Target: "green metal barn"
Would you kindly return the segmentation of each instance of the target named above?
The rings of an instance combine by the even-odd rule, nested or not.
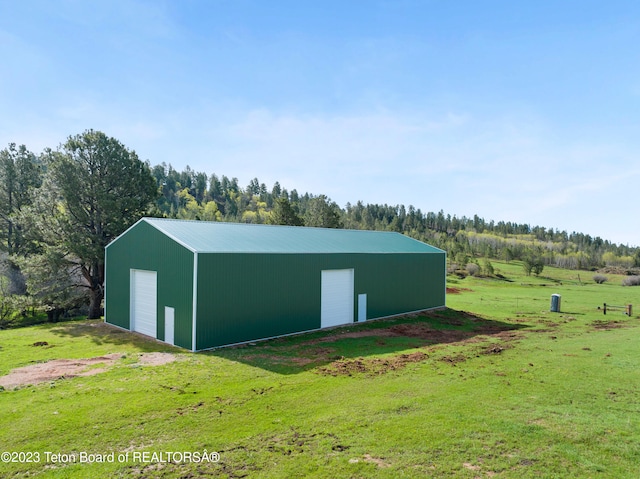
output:
[[[106,247],[105,322],[194,351],[441,307],[445,305],[445,252],[399,233],[143,218]]]

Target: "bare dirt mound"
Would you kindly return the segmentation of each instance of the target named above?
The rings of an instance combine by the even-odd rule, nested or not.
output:
[[[6,389],[27,385],[81,376],[88,376],[97,374],[107,371],[108,367],[123,357],[123,353],[113,353],[102,356],[83,359],[58,359],[13,369],[8,375],[0,377],[0,386]],[[153,366],[165,364],[175,361],[175,355],[168,353],[156,352],[152,353],[142,353],[137,357],[140,364]]]
[[[144,365],[157,366],[165,364],[170,363],[176,360],[176,356],[171,353],[155,352],[150,353],[144,353],[140,355],[138,361]]]
[[[474,330],[476,331],[469,331],[445,329],[437,329],[425,324],[416,324],[406,323],[388,327],[344,332],[338,331],[334,334],[321,338],[308,341],[303,344],[310,345],[321,343],[329,343],[348,338],[375,337],[404,337],[417,338],[433,342],[451,342],[463,340],[478,334],[485,334],[487,331]],[[453,325],[462,325],[461,321],[447,318],[446,323]],[[491,332],[497,332],[492,329]]]
[[[607,330],[623,328],[629,326],[625,322],[616,320],[608,320],[610,321],[602,320],[596,320],[591,323],[592,327],[597,330]]]
[[[418,351],[408,354],[402,354],[389,358],[376,358],[366,359],[362,358],[352,359],[342,359],[335,361],[324,367],[318,368],[317,372],[322,375],[339,376],[351,376],[357,373],[364,373],[370,375],[378,375],[404,368],[411,363],[421,362],[426,360],[429,356],[423,352]]]
[[[473,290],[466,288],[450,287],[446,287],[446,293],[449,294],[460,294],[463,292],[470,292]]]

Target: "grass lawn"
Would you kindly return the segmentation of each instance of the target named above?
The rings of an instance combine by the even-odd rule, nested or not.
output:
[[[113,361],[91,366],[104,372],[88,376],[55,378],[39,384],[6,388],[0,392],[0,452],[14,452],[0,461],[0,477],[84,478],[89,477],[189,478],[206,477],[420,478],[425,477],[496,478],[640,478],[640,288],[620,286],[621,278],[610,274],[608,283],[595,285],[591,273],[545,268],[540,278],[523,276],[520,264],[492,262],[504,279],[449,278],[448,310],[415,317],[381,321],[193,355],[93,321],[76,321],[0,331],[0,376],[20,367],[57,359],[91,358],[118,353]],[[141,362],[144,353],[173,352],[177,361],[157,366]],[[603,304],[635,304],[634,317],[596,309]],[[552,293],[562,294],[561,313],[548,312]],[[217,462],[201,460],[205,452],[220,454]]]

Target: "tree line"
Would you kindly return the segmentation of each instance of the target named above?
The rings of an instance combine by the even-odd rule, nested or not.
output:
[[[26,146],[11,144],[0,153],[0,327],[9,323],[18,313],[24,315],[37,310],[45,311],[52,321],[68,310],[85,307],[89,318],[101,317],[104,279],[104,247],[143,216],[202,220],[393,231],[405,234],[447,251],[451,269],[464,268],[479,257],[522,261],[530,266],[529,271],[540,272],[544,264],[576,269],[593,269],[605,266],[630,269],[640,267],[640,249],[618,244],[586,234],[510,222],[486,220],[476,215],[470,218],[436,212],[425,212],[411,205],[365,204],[361,201],[341,207],[323,194],[298,193],[297,189],[287,190],[277,181],[270,187],[255,178],[242,187],[237,178],[195,171],[188,166],[179,171],[164,163],[153,166],[117,140],[98,131],[89,130],[69,138],[55,150],[48,148],[39,155],[29,151]]]
[[[325,195],[300,194],[294,189],[289,191],[276,181],[270,188],[256,177],[243,187],[239,185],[238,179],[195,171],[188,167],[179,172],[170,165],[163,163],[151,168],[160,192],[156,214],[165,217],[202,220],[313,226],[323,227],[396,231],[426,242],[447,251],[449,260],[462,268],[478,257],[520,260],[532,265],[531,271],[540,271],[541,265],[551,265],[569,269],[593,269],[607,266],[622,269],[640,268],[640,248],[615,243],[587,234],[512,222],[486,220],[476,215],[471,218],[436,212],[425,212],[411,205],[364,204],[361,200],[353,204],[347,203],[343,209]]]

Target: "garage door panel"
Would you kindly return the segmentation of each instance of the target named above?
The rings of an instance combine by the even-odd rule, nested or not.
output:
[[[157,273],[152,271],[135,270],[131,270],[131,312],[132,330],[156,338],[157,336]]]
[[[321,272],[321,328],[351,323],[353,322],[354,299],[354,269],[348,269],[346,270],[325,270]]]

